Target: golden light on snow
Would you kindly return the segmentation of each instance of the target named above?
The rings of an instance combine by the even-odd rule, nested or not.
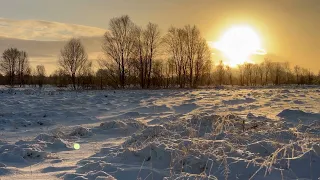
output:
[[[79,150],[80,148],[80,144],[76,143],[74,143],[74,149]]]
[[[225,61],[225,63],[229,65],[234,67],[240,64],[242,64],[246,62],[250,62],[250,56],[254,54],[262,54],[260,55],[266,54],[266,52],[261,46],[261,40],[259,36],[250,26],[242,25],[240,26],[234,26],[232,27],[224,33],[218,42],[210,43],[210,47],[217,49],[222,52],[224,56],[229,60]]]

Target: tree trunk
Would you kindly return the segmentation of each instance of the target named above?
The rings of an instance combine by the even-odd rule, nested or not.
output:
[[[72,78],[73,89],[76,90],[76,78],[74,73],[73,73],[71,78]]]

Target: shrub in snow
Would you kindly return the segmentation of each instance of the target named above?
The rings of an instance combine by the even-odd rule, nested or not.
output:
[[[160,137],[164,137],[173,136],[173,133],[167,130],[165,127],[161,126],[149,126],[141,132],[133,134],[130,138],[123,143],[123,146],[128,146],[135,145],[140,146],[146,143],[148,142],[146,141],[151,141],[155,139]]]
[[[204,114],[199,114],[201,115],[195,115],[190,119],[183,119],[173,122],[165,123],[163,126],[167,129],[171,131],[175,132],[184,137],[203,137],[211,133],[216,133],[214,132],[220,129],[216,129],[221,127],[221,130],[230,126],[239,118],[233,115],[224,116]]]

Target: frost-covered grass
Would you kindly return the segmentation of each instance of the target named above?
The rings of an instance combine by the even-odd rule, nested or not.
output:
[[[318,179],[320,175],[320,92],[317,87],[297,88],[270,88],[246,89],[234,88],[230,89],[172,90],[162,90],[86,91],[80,92],[62,91],[52,88],[42,90],[27,88],[12,89],[0,88],[0,129],[0,179],[7,179],[105,179],[203,179],[265,179],[269,180],[284,179]]]

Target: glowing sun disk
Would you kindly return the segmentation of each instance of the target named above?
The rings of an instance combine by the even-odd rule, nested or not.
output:
[[[247,26],[236,26],[229,29],[229,30],[224,33],[220,40],[212,45],[215,48],[219,50],[226,56],[229,61],[227,64],[231,66],[235,66],[246,62],[250,62],[250,56],[254,54],[265,54],[265,52],[261,47],[261,42],[260,38],[256,32],[251,28]]]

